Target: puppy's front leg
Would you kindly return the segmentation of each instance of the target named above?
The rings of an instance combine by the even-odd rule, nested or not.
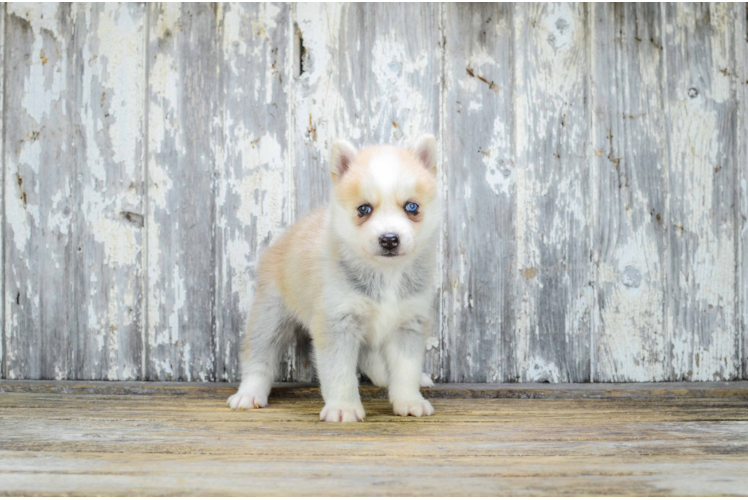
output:
[[[321,327],[313,333],[316,363],[325,405],[320,414],[320,419],[330,422],[350,422],[363,421],[365,414],[358,389],[357,364],[364,331],[363,320],[355,314],[344,314],[330,319],[314,322]]]
[[[431,415],[434,411],[432,405],[420,394],[420,385],[425,348],[425,335],[427,322],[426,318],[416,317],[404,323],[386,345],[385,354],[390,372],[389,387],[389,399],[393,406],[393,412],[398,415],[405,416],[410,415],[418,417]]]

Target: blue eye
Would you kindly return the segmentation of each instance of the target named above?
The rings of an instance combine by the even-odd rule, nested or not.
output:
[[[367,204],[363,204],[358,207],[358,211],[359,217],[363,217],[369,215],[372,211],[373,210],[371,206]]]
[[[416,214],[418,210],[419,206],[417,203],[412,202],[408,202],[404,207],[405,211],[412,214]]]

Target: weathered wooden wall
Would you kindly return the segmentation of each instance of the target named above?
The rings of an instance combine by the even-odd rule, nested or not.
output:
[[[290,224],[327,199],[329,186],[326,163],[331,140],[341,135],[357,143],[408,143],[423,131],[437,134],[440,146],[440,177],[446,213],[426,368],[439,380],[460,382],[725,380],[748,377],[748,62],[748,6],[744,4],[5,4],[0,19],[0,46],[3,273],[2,378],[236,381],[239,375],[238,346],[253,296],[253,268],[261,252]],[[284,380],[312,379],[308,342],[301,337],[282,358]]]

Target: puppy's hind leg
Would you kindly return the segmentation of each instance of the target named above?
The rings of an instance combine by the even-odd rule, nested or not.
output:
[[[383,355],[378,347],[367,346],[363,345],[359,355],[359,368],[371,381],[375,386],[382,387],[387,387],[389,378],[386,363]]]
[[[258,290],[248,323],[243,344],[241,364],[242,368],[242,380],[237,393],[230,397],[227,402],[232,409],[259,408],[267,406],[268,398],[277,369],[280,353],[292,337],[294,330],[294,322],[285,307],[279,293],[273,289]]]
[[[434,386],[434,383],[430,375],[424,372],[421,374],[420,383],[420,387],[423,388],[430,388]]]
[[[359,368],[371,381],[376,387],[387,387],[389,382],[389,375],[386,363],[385,358],[380,349],[376,347],[362,346],[361,352],[359,358]],[[420,388],[430,388],[435,385],[430,375],[424,372],[420,375]]]

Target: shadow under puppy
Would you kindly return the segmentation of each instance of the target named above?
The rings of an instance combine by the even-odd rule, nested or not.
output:
[[[330,167],[333,184],[329,205],[319,208],[293,226],[265,251],[259,266],[256,294],[245,336],[242,357],[242,381],[237,393],[227,401],[232,409],[266,407],[280,352],[293,337],[296,325],[301,324],[312,336],[315,363],[325,404],[320,414],[322,420],[338,422],[362,421],[365,415],[358,389],[357,367],[376,385],[388,388],[389,399],[396,415],[426,416],[433,414],[433,406],[421,395],[419,387],[432,385],[430,377],[422,373],[426,338],[433,300],[432,283],[441,218],[440,200],[437,192],[435,138],[431,135],[422,135],[411,149],[392,146],[373,146],[358,151],[347,141],[337,140],[332,147]]]

